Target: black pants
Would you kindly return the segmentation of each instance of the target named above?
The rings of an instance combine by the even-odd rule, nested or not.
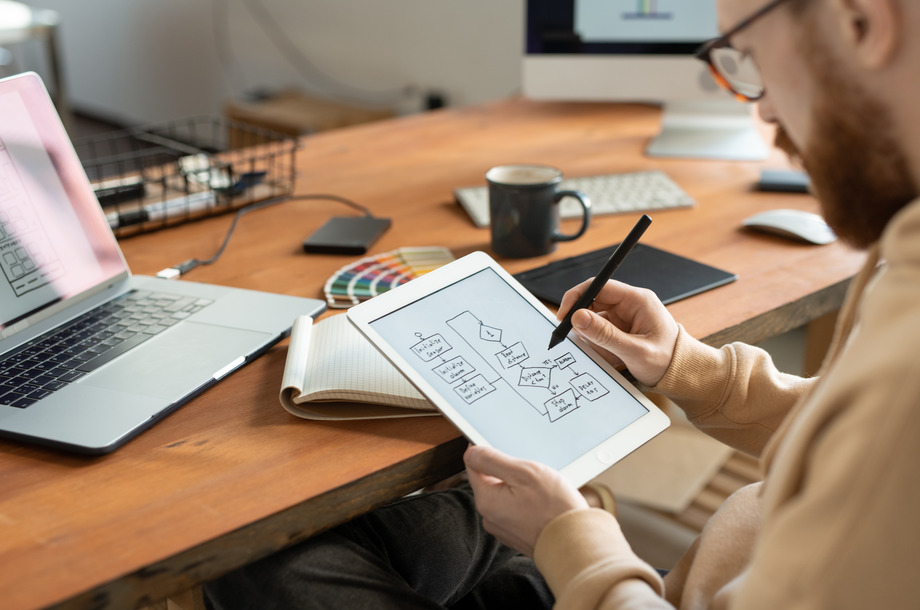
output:
[[[204,587],[206,603],[214,610],[295,608],[352,609],[512,608],[550,609],[554,599],[532,560],[503,545],[482,529],[469,487],[465,487],[406,498],[365,515],[296,546],[228,574]]]

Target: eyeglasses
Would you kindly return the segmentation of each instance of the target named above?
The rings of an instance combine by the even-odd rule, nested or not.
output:
[[[720,86],[733,94],[737,100],[744,102],[755,101],[763,96],[765,90],[759,70],[749,55],[743,53],[732,47],[729,39],[740,31],[746,28],[787,0],[773,0],[729,30],[723,35],[705,43],[696,51],[695,56],[707,64],[715,80]]]

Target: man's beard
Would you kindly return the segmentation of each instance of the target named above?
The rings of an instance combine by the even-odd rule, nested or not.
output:
[[[856,84],[847,82],[827,53],[817,42],[810,42],[806,57],[811,56],[811,71],[816,82],[818,99],[813,108],[813,122],[808,145],[800,152],[781,125],[777,128],[775,145],[804,167],[811,180],[811,188],[820,201],[825,220],[840,238],[858,248],[866,248],[878,240],[890,219],[903,207],[917,196],[917,189],[908,169],[906,158],[895,138],[889,115],[882,105]]]

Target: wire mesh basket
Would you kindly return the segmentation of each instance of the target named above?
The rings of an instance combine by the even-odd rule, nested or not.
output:
[[[292,193],[295,179],[295,158],[298,142],[293,137],[220,117],[197,117],[137,128],[132,128],[75,140],[74,145],[113,230],[118,237],[126,237],[236,210],[249,204]]]

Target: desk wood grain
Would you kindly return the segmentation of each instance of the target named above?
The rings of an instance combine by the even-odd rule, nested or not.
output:
[[[458,471],[465,443],[453,427],[440,418],[322,424],[300,420],[281,409],[277,397],[285,353],[283,342],[257,361],[234,374],[111,455],[91,459],[0,441],[0,599],[4,608],[67,607],[129,609],[176,593]],[[756,341],[806,323],[838,307],[847,283],[864,256],[840,244],[814,248],[739,230],[743,217],[770,208],[818,209],[811,196],[751,193],[761,167],[787,165],[778,152],[765,164],[651,159],[641,155],[647,140],[657,129],[658,111],[644,106],[544,103],[511,100],[353,127],[304,138],[298,156],[297,193],[330,193],[352,199],[393,220],[393,227],[373,248],[378,253],[404,246],[446,245],[458,256],[488,247],[488,230],[476,229],[452,197],[454,187],[482,184],[486,169],[502,162],[536,162],[557,165],[569,176],[662,168],[699,202],[694,209],[658,212],[643,242],[736,272],[739,281],[669,306],[691,333],[714,344],[732,340]],[[214,265],[195,269],[186,279],[320,298],[325,279],[353,258],[303,254],[299,243],[330,216],[355,213],[335,202],[292,201],[245,215],[223,257]],[[148,274],[192,257],[208,258],[218,247],[232,219],[220,216],[121,242],[133,271]],[[502,261],[511,273],[618,242],[635,221],[636,215],[595,217],[586,236],[538,259]]]

